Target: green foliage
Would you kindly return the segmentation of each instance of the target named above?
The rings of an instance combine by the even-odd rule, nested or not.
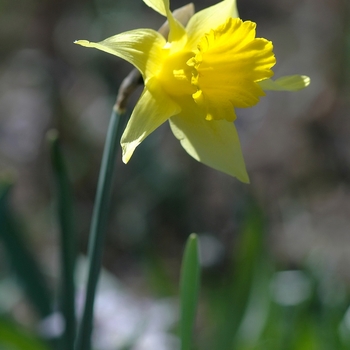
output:
[[[347,349],[350,345],[350,331],[347,310],[349,303],[349,294],[342,282],[333,283],[326,275],[326,271],[314,264],[307,263],[302,270],[285,270],[273,262],[266,246],[267,225],[262,210],[252,201],[247,207],[230,258],[227,269],[215,283],[207,283],[204,277],[201,295],[199,299],[200,275],[207,276],[206,268],[200,273],[199,250],[200,235],[191,234],[188,238],[183,257],[180,282],[180,337],[182,350],[198,349],[233,350],[320,350]],[[8,202],[9,184],[4,183],[1,190],[0,207],[1,223],[1,236],[10,259],[25,290],[43,318],[51,313],[50,296],[41,272],[34,259],[26,248],[22,238],[11,219]],[[36,350],[47,349],[47,345],[31,334],[5,319],[0,319],[0,349],[13,350],[24,348]],[[167,275],[162,266],[161,278],[152,278],[151,283],[156,290],[162,290],[164,283],[171,283],[163,280]],[[157,264],[148,263],[149,276],[159,276],[160,257],[148,257],[157,260]],[[67,285],[62,289],[73,307],[72,285],[67,290]],[[72,242],[65,242],[62,236],[62,248],[72,254]],[[70,275],[63,277],[63,284],[73,283],[72,270]],[[61,212],[61,229],[72,230],[71,226],[63,225],[65,214]],[[64,317],[74,317],[74,312],[62,309]],[[201,319],[195,316],[200,299]],[[59,188],[62,184],[59,180],[57,162],[55,170]],[[69,332],[74,333],[74,325],[68,322]],[[72,263],[74,257],[68,254],[69,260],[62,263]],[[201,331],[197,333],[196,320],[201,326]],[[57,200],[66,201],[66,197]],[[62,252],[63,258],[68,252]],[[167,289],[167,296],[172,288]],[[67,194],[66,190],[60,191]]]
[[[0,348],[3,350],[49,350],[49,347],[35,336],[31,334],[27,331],[20,327],[16,324],[4,318],[0,318]]]
[[[199,263],[198,240],[196,234],[191,234],[187,242],[183,258],[181,275],[180,286],[180,297],[181,307],[180,328],[181,350],[189,350],[191,347],[193,327],[195,320],[199,289],[200,269]]]
[[[9,260],[15,273],[27,294],[28,297],[38,312],[43,318],[51,314],[52,310],[52,297],[41,270],[31,252],[27,247],[27,243],[12,212],[9,201],[9,195],[11,191],[11,182],[4,181],[0,185],[0,238],[5,248]]]
[[[73,203],[69,180],[63,155],[59,143],[57,131],[51,130],[48,134],[48,138],[51,148],[51,158],[55,188],[57,212],[60,230],[61,246],[61,288],[59,304],[62,310],[62,314],[66,325],[64,333],[62,346],[67,350],[72,350],[74,345],[75,337],[76,320],[75,315],[75,286],[74,282],[75,264],[77,249],[77,239],[74,224]]]

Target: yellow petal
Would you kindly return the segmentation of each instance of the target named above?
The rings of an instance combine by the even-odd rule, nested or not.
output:
[[[164,16],[167,16],[167,9],[169,9],[169,0],[143,0],[146,5],[147,5],[157,12]]]
[[[133,112],[121,139],[121,144],[123,151],[123,162],[127,163],[131,157],[135,149],[146,137],[163,123],[170,117],[180,112],[181,108],[165,94],[155,78],[150,80],[149,80]]]
[[[141,72],[144,77],[149,77],[157,74],[161,66],[163,53],[163,48],[166,42],[163,36],[154,30],[148,29],[141,29],[125,32],[108,38],[98,43],[90,42],[86,40],[79,40],[74,42],[82,46],[95,48],[117,56],[131,63]]]
[[[188,47],[194,49],[197,45],[202,36],[223,23],[230,17],[237,18],[239,17],[236,4],[236,0],[225,0],[221,2],[196,13],[194,15],[190,20],[186,28],[187,33],[188,37]]]
[[[193,3],[190,3],[177,9],[173,11],[173,16],[184,26],[186,26],[191,17],[195,14],[195,9]],[[167,20],[161,27],[158,31],[166,38],[168,38],[169,32],[169,23]]]
[[[238,178],[242,182],[248,183],[249,179],[247,174],[238,136],[236,129],[233,123],[228,122],[225,120],[219,120],[207,121],[204,117],[196,104],[192,103],[188,103],[181,113],[169,119],[171,128],[176,138],[180,140],[181,144],[188,154],[197,160],[213,168]]]
[[[195,12],[195,8],[193,3],[189,3],[189,4],[183,6],[173,11],[173,14],[176,19],[184,26],[186,26],[188,23],[190,19],[194,14]]]
[[[170,30],[169,34],[168,41],[171,42],[175,41],[182,42],[182,46],[183,45],[187,36],[184,28],[180,22],[176,20],[170,10],[169,0],[143,0],[147,5],[162,15],[167,17],[169,24]]]
[[[294,75],[290,76],[285,76],[278,79],[274,81],[270,79],[263,80],[258,83],[263,90],[286,91],[297,91],[303,89],[309,85],[310,83],[310,79],[308,76],[302,75]]]

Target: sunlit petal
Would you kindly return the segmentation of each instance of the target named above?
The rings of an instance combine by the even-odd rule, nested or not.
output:
[[[225,22],[229,17],[237,18],[239,17],[236,4],[236,0],[224,0],[224,1],[200,11],[193,16],[188,23],[186,29],[188,37],[188,42],[187,46],[194,49],[197,45],[202,36]]]
[[[231,110],[235,107],[247,108],[259,103],[259,98],[265,94],[257,82],[273,75],[271,68],[276,62],[273,52],[273,46],[271,42],[265,39],[255,37],[255,23],[238,19],[229,18],[220,26],[212,30],[201,38],[196,55],[186,63],[195,69],[191,83],[198,88],[193,97],[198,104],[207,110],[206,119],[210,120],[214,118],[227,118],[228,114],[222,115],[216,112],[222,109]],[[233,114],[228,121],[233,121]]]
[[[171,128],[174,134],[180,141],[184,149],[195,159],[213,168],[238,178],[242,182],[248,183],[249,179],[247,174],[243,157],[237,132],[234,124],[223,120],[219,120],[207,121],[201,113],[198,107],[193,103],[188,102],[181,113],[169,119]]]
[[[162,124],[170,117],[180,112],[181,108],[164,93],[159,84],[153,79],[151,79],[146,86],[140,99],[135,108],[124,132],[121,139],[121,144],[123,151],[123,162],[127,163],[131,157],[136,147],[151,133]]]
[[[95,48],[117,56],[127,61],[135,66],[142,73],[144,77],[151,76],[157,74],[162,63],[163,52],[163,48],[166,42],[163,36],[154,30],[148,29],[141,29],[137,30],[134,30],[116,35],[97,43],[86,41],[88,40],[79,40],[74,42],[82,46]]]
[[[293,75],[291,76],[285,76],[280,78],[276,80],[268,79],[261,81],[258,83],[263,90],[286,91],[297,91],[306,88],[310,83],[310,79],[308,76],[302,75]]]

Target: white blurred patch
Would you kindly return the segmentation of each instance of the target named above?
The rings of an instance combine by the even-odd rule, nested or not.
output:
[[[305,301],[310,297],[311,291],[311,283],[309,279],[303,272],[296,270],[287,271],[277,272],[274,276],[272,280],[271,287],[272,296],[275,302],[281,305],[286,306],[292,306],[297,305]]]
[[[171,299],[154,300],[150,298],[136,296],[119,284],[115,277],[103,270],[99,283],[97,295],[95,301],[95,312],[93,338],[93,342],[94,348],[101,350],[113,350],[128,346],[133,346],[132,350],[172,350],[179,349],[177,338],[170,333],[170,329],[174,326],[178,318],[177,306],[175,300]],[[81,288],[77,298],[78,314],[81,315],[83,303],[83,292]],[[86,263],[85,259],[80,259],[80,272],[77,276],[82,276],[82,269]]]
[[[46,338],[55,338],[61,336],[64,330],[65,326],[64,318],[63,317],[61,313],[57,312],[55,312],[41,321],[38,326],[39,335],[40,334]]]
[[[206,267],[212,266],[216,264],[221,261],[224,254],[224,247],[220,241],[214,236],[209,234],[201,234],[199,238],[199,250],[200,262],[201,266]]]

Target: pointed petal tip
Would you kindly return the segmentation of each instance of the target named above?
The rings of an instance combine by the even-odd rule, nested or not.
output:
[[[277,79],[276,80],[268,79],[258,82],[261,88],[265,91],[271,90],[274,91],[298,91],[303,89],[310,85],[311,81],[310,77],[303,75],[293,75],[289,76],[284,76]]]
[[[130,152],[127,151],[127,147],[123,145],[122,148],[122,162],[125,164],[127,164],[129,161],[132,155],[132,152],[128,151]]]
[[[127,164],[131,158],[136,148],[140,143],[139,139],[134,141],[130,142],[125,142],[125,144],[122,140],[121,144],[122,150],[122,160],[124,164]],[[123,141],[123,137],[122,135],[122,139]]]
[[[304,87],[305,87],[309,86],[311,82],[311,78],[307,76],[303,75],[301,75],[301,77],[304,82]]]
[[[130,158],[131,157],[125,157],[123,154],[122,158],[122,162],[125,164],[127,164],[129,162]]]
[[[231,169],[230,171],[222,171],[229,175],[235,178],[241,182],[245,184],[250,184],[250,179],[246,169],[245,163],[242,164],[244,165],[238,168]],[[220,170],[219,168],[218,170]]]
[[[248,185],[250,184],[250,180],[248,174],[246,173],[242,176],[237,177],[238,180]]]
[[[89,41],[85,40],[75,40],[74,43],[75,44],[87,47],[91,46],[91,43]]]

